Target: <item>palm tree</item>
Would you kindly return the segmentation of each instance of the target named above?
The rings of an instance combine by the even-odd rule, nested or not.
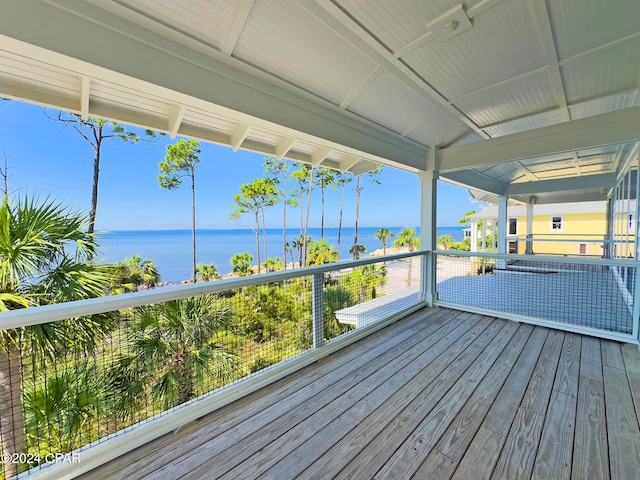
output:
[[[337,261],[337,252],[333,251],[333,246],[324,239],[317,241],[309,241],[309,249],[307,261],[309,266],[316,265],[321,265]]]
[[[203,295],[138,308],[128,326],[129,344],[108,375],[114,410],[125,416],[134,411],[139,404],[151,400],[151,405],[161,406],[166,409],[174,407],[224,384],[238,375],[239,365],[236,358],[214,343],[213,339],[218,329],[226,323],[229,312],[228,307],[214,295]]]
[[[360,272],[364,289],[369,291],[373,300],[377,297],[377,288],[385,285],[387,272],[385,264],[377,265],[379,264],[371,264],[361,267]]]
[[[88,216],[73,212],[49,199],[35,201],[26,196],[13,204],[5,197],[0,208],[0,310],[10,310],[32,306],[63,302],[100,296],[104,295],[109,285],[109,267],[94,264],[90,262],[97,249],[94,235],[84,231],[88,221]],[[29,352],[42,362],[51,357],[64,355],[71,348],[80,346],[86,351],[92,349],[103,334],[108,333],[112,320],[107,316],[38,325],[2,332],[0,339],[0,445],[2,452],[24,452],[26,448],[23,405],[21,395],[21,358]],[[17,474],[17,464],[6,462],[3,466],[5,479]]]
[[[358,244],[355,244],[350,247],[349,252],[351,254],[352,254],[354,260],[358,259],[360,258],[360,254],[365,253],[366,253],[366,247],[362,245]]]
[[[415,250],[415,248],[420,248],[420,240],[415,234],[415,230],[412,228],[406,227],[398,234],[398,238],[395,240],[393,245],[396,247],[402,247],[406,246],[410,252]],[[408,269],[408,273],[407,286],[411,286],[411,276],[412,264],[413,256],[409,260]]]
[[[137,254],[127,258],[121,263],[115,265],[115,271],[112,280],[111,292],[120,293],[136,291],[141,288],[144,289],[155,287],[159,282],[161,278],[160,274],[154,262],[149,259],[142,260]]]
[[[27,432],[37,433],[37,440],[40,451],[51,452],[68,452],[79,446],[96,440],[95,421],[104,414],[105,398],[106,392],[100,378],[96,373],[97,365],[93,362],[76,364],[61,371],[54,370],[48,373],[46,381],[25,387],[24,396]]]
[[[253,272],[251,265],[251,263],[253,260],[253,256],[248,253],[238,253],[233,256],[230,261],[233,266],[233,272],[238,274],[240,276],[247,276],[252,274]]]
[[[263,265],[262,265],[266,272],[272,272],[277,271],[283,269],[284,265],[277,256],[274,258],[267,258]]]
[[[325,319],[324,328],[324,335],[325,339],[330,339],[342,333],[348,329],[344,325],[339,322],[335,313],[339,310],[355,305],[356,303],[350,290],[342,286],[327,286],[324,291],[324,315]]]
[[[306,257],[305,250],[304,252],[305,243],[303,239],[303,237],[298,237],[293,240],[292,245],[294,249],[295,247],[298,251],[298,257],[299,267],[305,266],[304,265],[304,260]],[[310,238],[308,238],[306,243],[310,242]]]
[[[383,254],[386,255],[387,253],[386,248],[387,250],[387,240],[394,237],[395,236],[389,229],[385,228],[381,228],[373,235],[382,242],[383,246]]]
[[[221,278],[217,269],[215,263],[205,264],[200,263],[197,267],[197,272],[201,280],[206,282],[211,281],[217,280]]]

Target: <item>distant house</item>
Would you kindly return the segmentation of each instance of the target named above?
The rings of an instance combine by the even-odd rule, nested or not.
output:
[[[607,216],[606,209],[608,204],[604,201],[594,201],[590,202],[534,205],[528,229],[527,205],[513,205],[507,207],[507,252],[520,254],[531,253],[569,255],[603,256],[607,237]],[[498,206],[490,206],[471,216],[470,235],[477,240],[471,244],[472,252],[492,247],[481,240],[489,234],[494,245],[498,235],[492,235],[494,227],[498,228]],[[630,214],[623,218],[616,218],[614,236],[634,235],[636,219]],[[628,256],[621,252],[617,252],[617,256]]]

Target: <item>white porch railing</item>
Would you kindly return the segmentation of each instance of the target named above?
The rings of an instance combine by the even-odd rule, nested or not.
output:
[[[493,315],[501,317],[625,342],[638,343],[638,320],[640,313],[638,302],[638,261],[534,255],[516,255],[474,252],[436,251],[437,265],[436,279],[437,283],[437,305]]]
[[[178,428],[327,355],[385,325],[424,306],[424,294],[415,295],[415,288],[423,285],[421,262],[427,252],[413,252],[191,285],[166,287],[137,293],[0,313],[0,393],[10,404],[0,406],[0,421],[14,429],[4,431],[2,458],[4,475],[34,478],[72,478]],[[336,312],[349,308],[359,317],[362,327],[341,322]],[[386,297],[393,298],[393,310],[375,306]]]

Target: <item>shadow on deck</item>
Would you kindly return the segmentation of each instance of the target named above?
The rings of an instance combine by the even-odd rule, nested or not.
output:
[[[635,346],[452,310],[434,308],[418,312],[286,378],[185,427],[180,432],[163,437],[89,473],[81,478],[279,478],[449,478],[636,478],[640,467],[640,354]]]

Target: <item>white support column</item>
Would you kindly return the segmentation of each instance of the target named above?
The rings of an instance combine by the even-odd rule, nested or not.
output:
[[[603,258],[610,259],[613,255],[613,249],[611,241],[613,237],[613,203],[614,203],[611,193],[607,199],[606,206],[606,230],[603,247]]]
[[[487,247],[486,238],[487,240],[487,224],[489,220],[488,219],[484,219],[482,223],[482,233],[481,246],[483,251],[485,251]]]
[[[471,230],[470,247],[470,251],[475,252],[477,251],[478,235],[478,231],[477,220],[475,219],[471,219],[470,226]]]
[[[533,208],[535,200],[535,197],[531,197],[529,201],[526,206],[527,223],[526,232],[526,245],[525,254],[533,255]]]
[[[507,204],[508,198],[505,194],[498,197],[498,235],[497,252],[504,255],[507,251],[506,236],[508,227],[507,218]],[[499,259],[496,263],[498,269],[503,269],[507,266],[505,260]]]
[[[634,161],[636,174],[635,197],[635,204],[633,209],[634,231],[634,242],[633,246],[634,250],[634,259],[637,260],[640,258],[638,250],[640,243],[640,220],[639,216],[640,212],[640,202],[638,197],[640,196],[640,157],[636,157]],[[640,339],[640,272],[637,268],[633,271],[634,279],[634,298],[633,327],[633,334],[634,338]],[[640,351],[640,341],[638,342],[638,348]],[[634,171],[633,166],[631,171]]]
[[[421,249],[432,252],[436,247],[437,193],[437,186],[438,174],[437,170],[438,158],[438,148],[434,147],[428,152],[427,163],[427,170],[419,173],[419,178],[421,182],[421,221],[420,225],[421,233]],[[434,254],[430,253],[427,256],[422,258],[422,269],[421,282],[423,298],[430,307],[436,299],[436,259]]]

